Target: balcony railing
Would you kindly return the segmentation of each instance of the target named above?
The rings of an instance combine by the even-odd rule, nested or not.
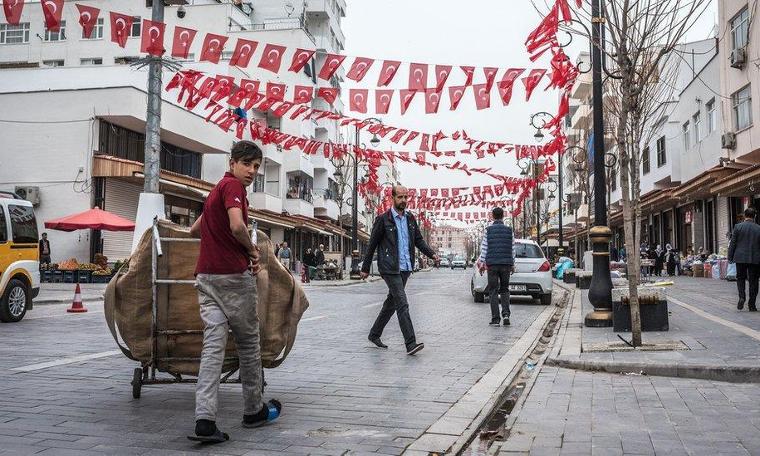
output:
[[[261,31],[293,30],[297,29],[301,29],[316,46],[316,40],[313,34],[307,29],[303,15],[298,17],[276,18],[267,19],[262,23],[257,23],[243,24],[239,26],[246,30]],[[232,30],[232,25],[229,31],[241,31],[239,30]]]

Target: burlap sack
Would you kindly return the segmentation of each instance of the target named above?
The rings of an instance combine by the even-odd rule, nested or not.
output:
[[[151,360],[151,355],[155,349],[156,366],[160,371],[177,374],[197,375],[202,345],[202,322],[200,318],[196,289],[190,284],[160,284],[158,288],[155,312],[157,316],[156,338],[152,326],[152,233],[149,229],[141,238],[138,248],[128,261],[128,268],[122,268],[109,283],[106,289],[104,307],[106,321],[117,343],[126,356],[147,365]],[[298,322],[309,305],[303,290],[290,273],[276,260],[270,239],[259,230],[258,237],[262,269],[257,278],[259,299],[257,309],[260,320],[260,338],[263,367],[276,367],[284,361],[295,341]],[[162,278],[193,280],[200,243],[193,241],[162,241],[163,255],[157,260],[157,278]],[[161,238],[190,239],[189,230],[162,220],[158,227]],[[238,367],[234,339],[229,337],[223,371],[227,372]]]

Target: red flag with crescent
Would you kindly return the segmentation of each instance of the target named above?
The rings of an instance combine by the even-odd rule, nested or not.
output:
[[[434,114],[438,112],[439,105],[441,100],[441,92],[432,88],[430,88],[425,90],[425,98],[426,114]]]
[[[294,103],[301,104],[306,104],[311,102],[313,98],[314,88],[311,86],[306,86],[296,85],[294,88]]]
[[[346,56],[335,54],[327,53],[324,63],[318,75],[319,78],[329,82],[330,79],[338,69],[342,63]]]
[[[187,59],[189,55],[189,51],[197,32],[197,31],[193,29],[175,26],[174,35],[171,53],[172,57]]]
[[[528,76],[522,79],[524,85],[526,90],[526,101],[529,101],[532,93],[546,73],[546,69],[532,69]]]
[[[414,63],[410,63],[409,76],[409,84],[408,86],[409,90],[423,91],[427,88],[428,68],[427,64]]]
[[[460,67],[464,72],[466,76],[466,81],[464,85],[467,86],[473,85],[472,84],[474,76],[475,67],[473,66],[460,66]]]
[[[337,88],[326,87],[322,87],[318,89],[318,97],[322,98],[328,102],[331,106],[337,98],[339,93]]]
[[[417,92],[416,90],[411,90],[403,89],[400,91],[401,101],[401,115],[405,114]]]
[[[89,39],[91,37],[99,15],[100,9],[93,7],[77,4],[76,5],[80,15],[79,22],[83,29],[83,37]]]
[[[278,73],[280,68],[283,55],[286,49],[285,46],[271,44],[267,44],[265,47],[260,61],[258,67],[268,70],[275,73]]]
[[[315,53],[315,50],[308,50],[297,48],[293,56],[289,71],[297,73],[301,71],[306,65]]]
[[[451,72],[453,66],[447,65],[435,65],[436,83],[436,90],[440,92],[443,88],[443,87]]]
[[[11,25],[19,25],[20,20],[22,13],[25,1],[23,0],[3,0],[3,7],[7,23]]]
[[[165,51],[163,44],[164,44],[164,38],[165,24],[162,22],[158,22],[147,19],[143,19],[142,29],[141,46],[140,51],[155,56],[161,56]]]
[[[387,114],[389,111],[389,107],[393,96],[394,90],[390,89],[376,89],[375,92],[375,105],[377,114]]]
[[[525,71],[525,69],[519,68],[511,68],[506,71],[498,85],[499,92],[503,103],[505,106],[509,104],[511,99],[514,81]]]
[[[237,40],[235,50],[234,50],[230,61],[230,65],[245,68],[249,65],[252,56],[258,46],[258,41],[247,40],[241,38]]]
[[[64,0],[42,0],[41,3],[42,8],[45,19],[45,25],[47,30],[54,32],[60,31],[61,21],[64,3]]]
[[[488,89],[487,84],[477,84],[473,86],[474,95],[475,97],[476,107],[479,111],[490,107],[490,97],[491,93]]]
[[[266,96],[268,100],[283,101],[284,99],[285,91],[287,86],[284,84],[268,82],[266,86]]]
[[[110,12],[111,37],[111,41],[118,44],[120,47],[124,48],[128,39],[133,20],[132,16],[122,14],[113,12]]]
[[[451,105],[449,110],[456,110],[463,97],[464,93],[466,89],[466,86],[453,86],[449,88],[449,93]]]
[[[391,82],[398,70],[402,62],[398,61],[385,60],[381,69],[380,74],[377,85],[381,87],[386,86]]]
[[[359,82],[362,80],[374,62],[374,59],[363,57],[356,57],[353,63],[346,76],[349,79]]]
[[[368,89],[349,89],[349,109],[352,111],[362,113],[367,113],[367,109]]]
[[[487,90],[490,92],[493,86],[496,76],[498,72],[499,68],[489,67],[485,67],[483,70],[486,78],[486,82]]]
[[[200,59],[200,61],[208,61],[214,63],[219,63],[224,46],[228,39],[228,37],[209,33],[204,38]]]

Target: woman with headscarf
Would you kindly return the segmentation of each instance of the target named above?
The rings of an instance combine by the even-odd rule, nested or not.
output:
[[[658,244],[655,250],[655,273],[657,276],[661,276],[665,260],[665,253],[662,249],[661,245]]]
[[[676,264],[676,254],[674,250],[670,244],[666,244],[666,248],[665,263],[666,261],[667,272],[668,276],[674,276],[675,272]]]

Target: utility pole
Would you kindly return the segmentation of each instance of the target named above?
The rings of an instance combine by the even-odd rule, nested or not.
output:
[[[352,190],[352,216],[351,239],[351,253],[352,261],[350,275],[351,279],[360,279],[359,262],[358,239],[358,159],[354,154],[353,175],[352,179],[353,183]],[[355,134],[355,143],[357,148],[360,147],[360,129],[356,127]]]
[[[148,75],[148,100],[146,116],[145,144],[144,153],[144,184],[143,193],[140,194],[132,246],[132,252],[135,251],[144,232],[152,226],[154,218],[165,219],[164,196],[159,191],[161,143],[160,130],[162,95],[162,57],[150,56]],[[164,22],[164,0],[152,0],[152,22]]]
[[[592,0],[592,84],[593,112],[593,143],[594,157],[593,161],[594,177],[594,225],[590,231],[589,237],[593,244],[593,270],[589,293],[589,300],[594,307],[594,311],[589,313],[585,317],[585,325],[592,327],[605,327],[612,326],[612,299],[611,294],[612,286],[609,265],[609,245],[612,235],[611,231],[607,224],[605,164],[602,73],[603,69],[602,55],[604,19],[601,14],[600,0]]]
[[[559,172],[558,176],[559,192],[559,220],[558,218],[559,226],[558,241],[560,254],[564,255],[563,219],[563,211],[564,207],[563,190],[564,183],[563,178],[563,157],[564,151],[560,151],[558,154],[558,162]]]

